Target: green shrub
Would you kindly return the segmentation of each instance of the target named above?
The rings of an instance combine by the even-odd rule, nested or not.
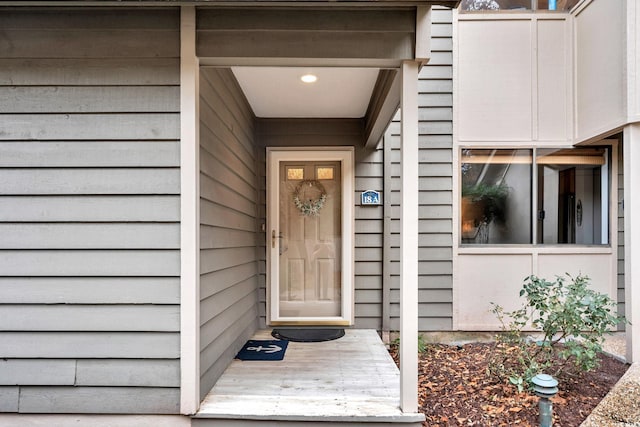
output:
[[[527,277],[519,296],[526,298],[521,309],[506,313],[503,308],[493,303],[492,311],[501,323],[503,332],[498,335],[494,351],[489,362],[489,373],[513,384],[522,391],[536,374],[544,372],[558,377],[564,373],[588,371],[597,367],[599,362],[598,355],[601,351],[605,335],[620,323],[625,321],[624,317],[618,316],[615,302],[610,298],[589,288],[589,277],[580,275],[575,278],[567,274],[568,281],[563,277],[558,277],[552,282],[533,276]],[[522,335],[523,328],[531,326],[541,331],[543,336],[541,340],[533,342]]]

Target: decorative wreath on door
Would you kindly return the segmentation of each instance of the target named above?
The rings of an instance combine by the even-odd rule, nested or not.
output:
[[[326,201],[327,195],[325,188],[318,180],[302,180],[295,188],[293,192],[293,200],[296,207],[304,216],[318,216]],[[320,195],[317,199],[308,199],[306,201],[301,200],[302,193],[304,187],[312,187],[319,191]]]

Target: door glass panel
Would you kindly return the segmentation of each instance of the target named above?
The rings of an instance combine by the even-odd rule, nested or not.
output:
[[[334,178],[334,168],[332,167],[328,167],[322,166],[324,167],[318,167],[317,170],[316,175],[318,180],[333,180]]]
[[[288,167],[287,170],[287,179],[290,180],[300,180],[304,179],[304,169],[300,167]]]
[[[279,313],[281,317],[332,317],[341,315],[341,203],[341,182],[339,162],[307,162],[302,165],[298,162],[294,165],[283,162],[280,167],[279,190],[279,279]],[[293,180],[288,177],[293,167],[302,170],[302,176],[309,177],[317,176],[318,180],[302,179]],[[321,169],[330,170],[332,174],[323,173],[322,178],[315,173]]]

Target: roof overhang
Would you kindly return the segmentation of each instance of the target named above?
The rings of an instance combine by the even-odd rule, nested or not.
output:
[[[122,7],[172,7],[188,5],[193,6],[240,7],[288,7],[292,6],[301,7],[327,7],[331,8],[352,7],[364,8],[371,7],[381,8],[394,7],[411,7],[429,5],[438,5],[453,8],[457,7],[461,0],[436,0],[432,1],[416,0],[362,0],[358,1],[350,0],[345,1],[325,0],[221,0],[3,0],[1,6],[27,6],[31,7],[50,6],[88,6],[111,7],[115,6]]]

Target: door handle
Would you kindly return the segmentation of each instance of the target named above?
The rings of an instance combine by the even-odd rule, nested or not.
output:
[[[276,234],[276,230],[272,230],[271,236],[272,242],[272,248],[275,248],[276,246],[276,239],[282,240],[284,237],[282,233],[283,232],[277,233]]]

